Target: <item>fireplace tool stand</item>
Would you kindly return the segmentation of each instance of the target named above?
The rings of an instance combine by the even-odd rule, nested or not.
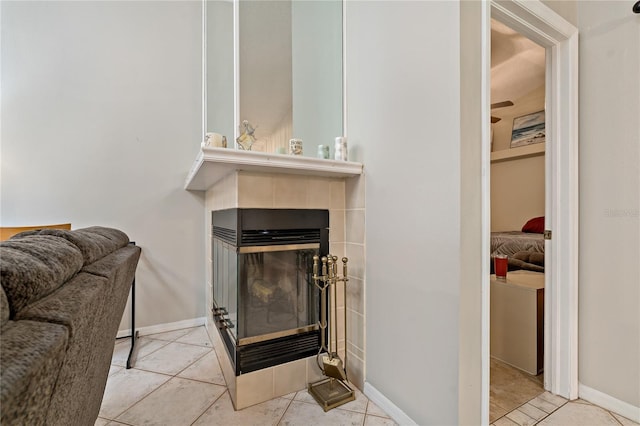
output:
[[[313,282],[321,291],[320,321],[318,325],[321,331],[321,346],[317,356],[318,365],[327,378],[321,380],[317,382],[308,384],[308,391],[321,406],[326,411],[351,401],[355,400],[355,393],[347,383],[347,377],[345,368],[347,355],[346,344],[346,305],[344,311],[345,359],[343,363],[338,354],[337,305],[337,282],[343,282],[344,299],[346,304],[347,265],[348,259],[343,256],[343,276],[339,278],[337,270],[338,257],[330,254],[321,259],[317,256],[313,256]],[[322,263],[320,276],[318,275],[319,259]]]

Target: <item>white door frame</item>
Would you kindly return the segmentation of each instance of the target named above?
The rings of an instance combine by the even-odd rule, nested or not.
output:
[[[491,16],[546,48],[547,56],[546,83],[545,223],[545,228],[553,231],[552,240],[545,243],[545,327],[544,388],[571,400],[578,397],[578,190],[578,29],[539,1],[507,0],[490,0],[489,5]],[[490,75],[490,36],[484,42],[486,74]],[[488,384],[483,384],[483,407],[489,406]],[[489,342],[488,327],[483,327],[483,340],[487,355]],[[483,141],[485,152],[490,151],[490,141],[486,131]],[[490,21],[488,17],[483,21],[485,34],[490,33]],[[489,363],[484,363],[483,377],[489,381]],[[490,204],[489,192],[485,190],[483,203]],[[484,225],[488,230],[490,224],[490,217],[483,217]],[[484,318],[489,316],[487,303],[483,304]],[[483,105],[487,117],[490,110],[489,101]],[[483,87],[488,99],[491,87]]]

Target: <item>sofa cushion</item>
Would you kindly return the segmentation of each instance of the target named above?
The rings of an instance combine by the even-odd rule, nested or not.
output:
[[[22,236],[31,234],[35,232],[39,235],[51,235],[63,238],[74,244],[82,253],[84,260],[84,265],[88,265],[114,251],[127,245],[129,242],[128,236],[121,231],[111,228],[94,226],[92,227],[82,228],[71,231],[54,229],[44,229],[36,231],[29,231],[15,236],[12,238],[22,238]]]
[[[108,290],[108,280],[93,275],[80,272],[54,293],[33,303],[15,315],[15,320],[28,320],[60,324],[68,327],[70,343],[74,343],[77,334],[83,330],[89,330],[96,317],[102,315],[107,301],[106,297]],[[90,330],[85,332],[89,334]]]
[[[10,315],[10,310],[8,301],[5,293],[3,288],[0,287],[0,327],[5,325],[9,319]]]
[[[82,271],[114,280],[118,279],[114,275],[118,273],[120,268],[124,265],[127,265],[127,274],[134,274],[141,251],[140,247],[133,245],[128,245],[128,246],[104,257],[90,264],[83,267]]]
[[[2,286],[5,291],[10,310],[10,318],[29,304],[34,302],[50,294],[78,272],[83,264],[83,258],[79,249],[74,245],[65,239],[50,235],[30,235],[19,238],[8,240],[0,243],[0,273]]]
[[[2,367],[0,374],[0,400],[1,414],[0,425],[43,425],[47,423],[47,415],[52,395],[65,354],[68,339],[67,328],[61,325],[29,321],[9,321],[2,329],[2,350],[0,354],[0,363]]]

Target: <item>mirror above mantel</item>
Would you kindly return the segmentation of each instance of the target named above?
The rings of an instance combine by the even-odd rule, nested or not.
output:
[[[335,137],[343,135],[343,1],[333,0],[205,0],[205,97],[205,131],[226,135],[229,149],[239,148],[235,140],[240,134],[242,122],[246,120],[255,130],[255,139],[250,150],[270,154],[288,152],[289,139],[295,138],[303,140],[303,156],[316,157],[318,145],[328,145],[333,148]]]

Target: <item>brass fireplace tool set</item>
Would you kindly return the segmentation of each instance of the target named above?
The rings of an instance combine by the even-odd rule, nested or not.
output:
[[[343,271],[342,277],[338,277],[338,257],[330,254],[325,257],[313,256],[313,282],[320,290],[321,305],[319,326],[321,331],[321,347],[317,356],[318,365],[327,378],[308,385],[308,391],[323,408],[325,412],[331,409],[351,401],[355,400],[355,393],[347,383],[347,377],[345,368],[347,355],[346,344],[347,340],[346,331],[346,305],[344,312],[345,359],[343,363],[338,354],[337,303],[338,282],[343,282],[344,299],[346,304],[347,264],[348,258],[342,257]],[[319,276],[318,272],[321,261],[321,273]]]

